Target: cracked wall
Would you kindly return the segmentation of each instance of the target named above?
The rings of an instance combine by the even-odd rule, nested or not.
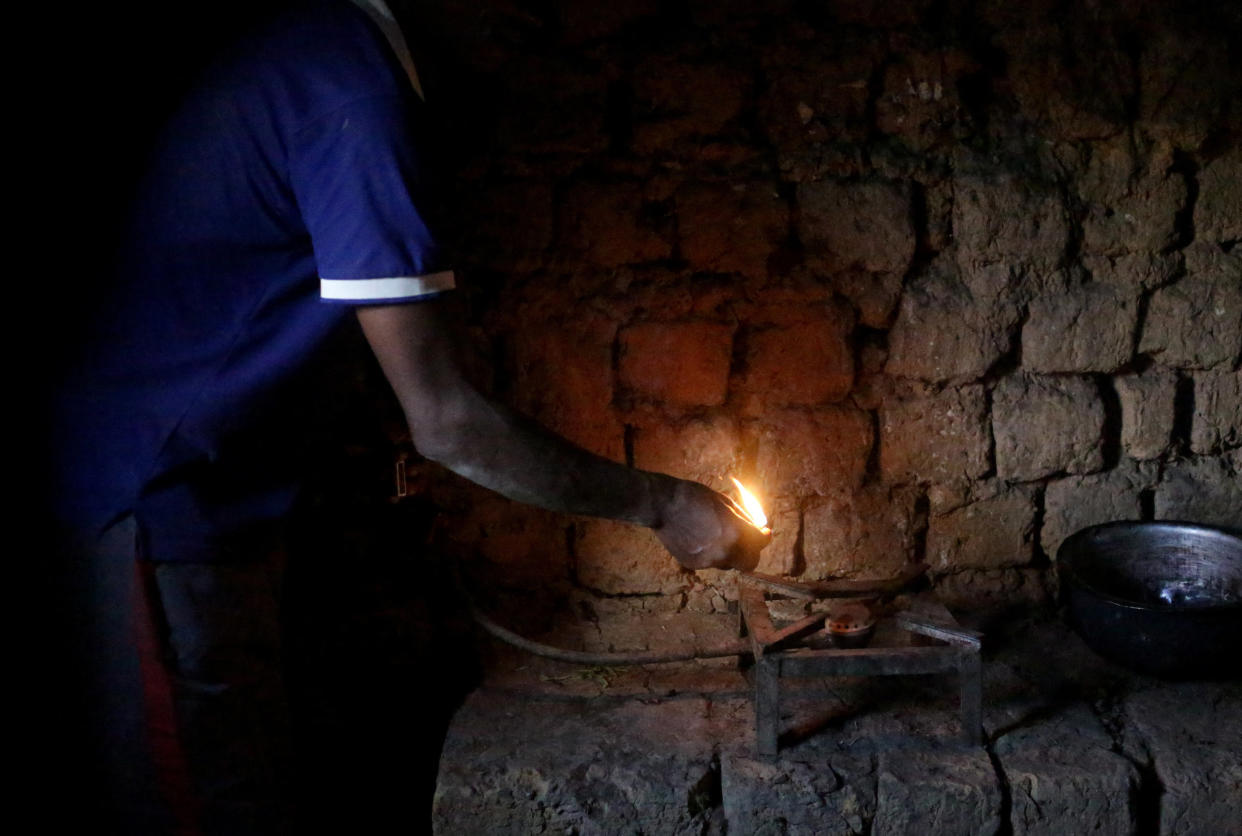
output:
[[[579,444],[608,457],[725,487],[731,474],[755,486],[770,508],[776,534],[760,569],[807,578],[885,576],[909,561],[927,560],[948,602],[976,606],[1045,600],[1051,591],[1056,546],[1078,527],[1113,519],[1175,518],[1242,527],[1242,74],[1238,69],[1240,14],[1234,4],[1129,3],[1107,8],[1055,2],[768,2],[458,3],[430,3],[425,73],[433,104],[451,130],[462,295],[485,378],[499,395]],[[681,573],[645,531],[525,509],[436,476],[443,543],[472,556],[490,585],[572,604],[574,613],[722,612],[735,594],[722,572]]]

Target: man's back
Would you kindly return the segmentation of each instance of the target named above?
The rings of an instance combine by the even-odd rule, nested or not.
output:
[[[59,430],[64,465],[61,513],[93,529],[132,511],[178,559],[203,559],[211,543],[283,514],[293,494],[291,447],[281,443],[295,424],[291,387],[316,346],[347,316],[356,280],[435,273],[439,254],[418,209],[426,176],[416,151],[422,106],[387,42],[364,12],[344,0],[315,0],[290,7],[239,40],[216,61],[171,118],[138,193],[115,281],[88,327],[82,361],[64,388]],[[346,287],[336,300],[321,298],[321,278]]]

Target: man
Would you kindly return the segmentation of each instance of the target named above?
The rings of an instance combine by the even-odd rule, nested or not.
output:
[[[289,437],[298,434],[300,371],[333,331],[356,318],[401,403],[417,450],[462,476],[516,500],[555,510],[611,518],[651,527],[677,561],[693,569],[751,559],[762,543],[724,497],[696,483],[623,467],[583,451],[480,394],[463,376],[439,298],[456,283],[427,218],[429,163],[421,154],[426,121],[412,62],[389,11],[379,0],[308,0],[279,11],[227,51],[176,111],[154,152],[106,305],[92,318],[80,360],[60,399],[55,435],[60,451],[58,509],[79,589],[82,651],[108,798],[129,833],[199,828],[222,833],[270,832],[280,827],[281,737],[275,606],[281,519],[290,507],[304,462]]]

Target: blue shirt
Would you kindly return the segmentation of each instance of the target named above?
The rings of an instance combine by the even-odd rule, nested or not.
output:
[[[297,487],[286,437],[297,434],[298,414],[289,407],[291,389],[312,353],[358,304],[415,300],[447,289],[454,284],[425,217],[429,169],[421,150],[426,127],[422,102],[382,33],[365,13],[346,0],[312,0],[287,11],[238,43],[209,71],[169,122],[139,192],[132,230],[126,240],[114,289],[85,339],[84,359],[64,389],[56,434],[60,444],[59,512],[73,526],[96,529],[132,512],[160,559],[207,560],[227,552],[227,542],[286,513]]]

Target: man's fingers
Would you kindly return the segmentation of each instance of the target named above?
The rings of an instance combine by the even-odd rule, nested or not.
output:
[[[766,547],[771,540],[771,532],[765,532],[747,523],[745,528],[741,529],[739,538],[732,551],[729,561],[729,567],[744,571],[753,571],[758,564],[761,551]]]
[[[737,501],[727,494],[719,493],[718,496],[733,513],[742,519],[746,519],[746,515],[744,509]]]
[[[719,568],[753,569],[758,560],[759,551],[769,542],[770,536],[754,526],[739,504],[731,497],[695,482],[682,481],[672,493],[663,524],[655,531],[669,552],[685,567],[690,569]]]

